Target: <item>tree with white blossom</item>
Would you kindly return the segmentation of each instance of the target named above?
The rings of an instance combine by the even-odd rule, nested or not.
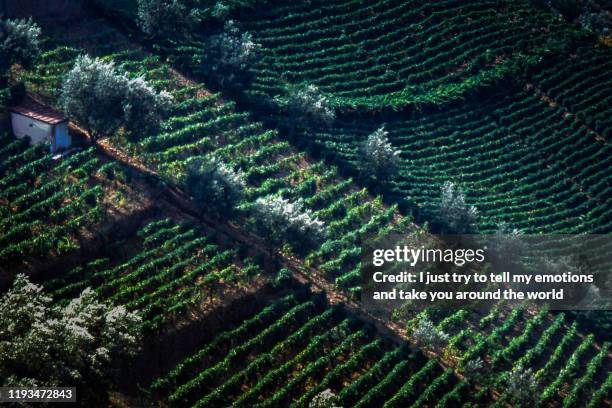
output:
[[[30,282],[24,274],[16,275],[13,287],[0,298],[0,379],[1,386],[56,386],[75,385],[93,381],[103,381],[111,368],[115,357],[134,355],[139,348],[141,319],[121,306],[113,307],[98,301],[96,294],[89,288],[84,290],[80,296],[63,305],[54,304],[51,297],[45,294],[43,287]]]

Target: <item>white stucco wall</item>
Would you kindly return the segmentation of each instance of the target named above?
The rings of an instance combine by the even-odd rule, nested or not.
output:
[[[12,112],[11,115],[11,123],[14,135],[18,138],[22,138],[28,135],[31,139],[31,143],[34,144],[44,142],[51,143],[51,137],[52,127],[46,123]]]

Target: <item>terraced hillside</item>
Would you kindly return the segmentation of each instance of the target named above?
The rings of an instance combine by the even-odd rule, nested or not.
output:
[[[395,206],[386,206],[363,190],[356,189],[350,180],[342,180],[335,169],[320,162],[313,162],[287,142],[280,139],[276,132],[251,119],[247,113],[237,112],[233,103],[222,101],[218,94],[203,94],[200,86],[186,85],[158,58],[135,50],[105,54],[108,49],[89,50],[103,55],[105,59],[114,61],[118,67],[136,75],[144,75],[154,86],[171,91],[176,101],[168,118],[162,125],[162,134],[145,136],[135,142],[119,141],[125,149],[136,155],[165,179],[177,187],[183,188],[188,163],[197,158],[215,157],[235,169],[243,171],[247,185],[245,197],[240,206],[247,213],[258,198],[277,194],[291,201],[302,199],[304,206],[325,223],[327,231],[326,239],[307,255],[308,264],[322,268],[328,279],[346,289],[358,289],[361,238],[371,235],[383,235],[395,230],[400,231],[408,227],[409,219],[400,217]],[[41,89],[55,89],[62,70],[66,71],[80,50],[60,45],[44,54],[43,61],[29,79]],[[247,226],[254,222],[247,220]]]
[[[303,83],[316,84],[340,113],[331,126],[316,126],[299,129],[291,140],[340,166],[346,174],[359,174],[361,149],[368,135],[384,124],[394,147],[401,151],[400,169],[385,185],[378,184],[373,189],[423,221],[434,220],[442,183],[453,180],[466,190],[469,204],[475,205],[481,213],[478,231],[493,232],[503,222],[526,233],[605,233],[610,231],[608,159],[612,84],[607,70],[612,52],[588,34],[577,31],[530,2],[376,2],[349,1],[313,5],[300,3],[258,9],[255,3],[234,5],[234,15],[262,46],[262,56],[253,69],[255,81],[245,92],[247,105],[257,112],[274,100],[281,110],[289,87]],[[206,42],[194,39],[157,45],[183,69],[205,78],[201,63],[206,59]],[[280,110],[272,120],[281,125],[286,121]],[[421,111],[409,108],[416,103],[424,106]],[[203,14],[211,9],[201,5]]]
[[[610,79],[605,75],[611,51],[526,1],[412,2],[355,0],[351,1],[279,3],[262,8],[257,1],[229,1],[230,12],[262,45],[263,58],[255,65],[253,86],[233,102],[227,94],[210,92],[203,74],[207,28],[190,40],[171,39],[144,49],[103,20],[83,21],[74,30],[49,33],[41,60],[33,70],[19,73],[31,91],[54,105],[62,79],[80,53],[99,56],[134,77],[143,76],[158,90],[169,91],[175,100],[158,134],[115,135],[98,146],[101,152],[111,152],[150,176],[157,188],[167,188],[182,197],[189,192],[187,169],[193,161],[217,159],[244,175],[247,189],[236,213],[210,214],[191,196],[200,225],[164,218],[149,223],[128,239],[110,248],[111,259],[92,257],[75,268],[43,283],[56,299],[64,303],[89,286],[105,301],[138,312],[153,341],[198,319],[198,310],[212,311],[271,278],[259,262],[245,257],[244,243],[256,247],[322,293],[276,293],[265,307],[199,341],[201,347],[155,381],[144,395],[159,406],[307,406],[315,395],[329,388],[337,395],[339,406],[430,407],[512,406],[514,397],[508,384],[514,373],[528,367],[535,373],[536,407],[609,406],[612,386],[610,345],[582,332],[573,316],[499,305],[487,314],[428,310],[419,314],[411,312],[383,323],[359,309],[361,248],[364,238],[393,232],[426,232],[412,224],[408,213],[415,212],[418,222],[434,220],[442,183],[450,180],[459,183],[480,212],[479,232],[494,232],[502,222],[527,233],[609,233],[612,225],[609,145]],[[75,230],[63,226],[92,224],[100,197],[90,181],[96,161],[89,150],[57,162],[44,159],[40,164],[49,171],[32,173],[26,184],[18,177],[44,154],[5,138],[0,151],[6,171],[0,184],[3,223],[12,228],[27,219],[23,244],[2,246],[0,254],[43,255],[73,250]],[[273,245],[258,237],[253,209],[258,199],[273,196],[299,202],[325,225],[325,238],[313,246]],[[288,85],[305,82],[319,85],[337,109],[337,118],[330,126],[295,126],[293,135],[284,132],[282,110],[257,109],[286,92]],[[401,151],[397,173],[378,185],[358,185],[363,140],[384,124],[393,147]],[[442,347],[418,340],[415,331],[423,321],[431,321],[437,332],[449,335]],[[135,2],[116,0],[105,5],[124,19],[135,19]],[[216,242],[214,223],[239,235],[243,245]],[[76,209],[64,218],[38,214],[47,208]],[[367,321],[396,330],[394,342]],[[190,2],[206,16],[215,2]],[[59,232],[45,237],[43,251],[38,251],[38,232]],[[62,183],[71,186],[56,197],[54,188]],[[12,234],[0,239],[12,243]]]

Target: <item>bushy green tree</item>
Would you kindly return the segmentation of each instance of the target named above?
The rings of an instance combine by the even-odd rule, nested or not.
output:
[[[136,315],[126,311],[124,307],[111,307],[98,301],[94,292],[90,289],[85,289],[80,296],[72,300],[65,306],[54,305],[41,286],[31,283],[25,275],[17,275],[12,288],[0,298],[0,381],[2,386],[61,386],[82,384],[86,380],[102,380],[112,366],[112,359],[118,356],[133,355],[138,349],[140,341],[140,318]]]
[[[189,9],[181,2],[177,0],[138,0],[138,14],[137,23],[142,32],[151,37],[162,38],[171,38],[180,35],[186,35],[191,31],[195,29],[198,22],[198,18],[196,12]]]
[[[239,203],[243,196],[245,186],[244,175],[240,172],[235,171],[230,167],[215,158],[209,159],[198,158],[190,160],[187,164],[184,185],[186,190],[204,211],[209,211],[218,214],[233,210]]]
[[[388,134],[383,125],[371,134],[369,135],[362,148],[362,173],[368,176],[373,177],[378,180],[390,175],[395,172],[397,168],[400,151],[393,148],[388,138]]]
[[[449,233],[459,234],[472,232],[477,219],[478,212],[475,206],[469,206],[466,202],[465,194],[463,190],[453,182],[446,181],[441,188],[441,193],[440,202],[437,208],[436,215],[436,222],[443,228],[444,232]]]
[[[112,135],[122,127],[131,135],[147,134],[156,131],[164,113],[171,99],[166,92],[158,93],[142,78],[130,78],[124,73],[118,72],[113,64],[85,55],[77,58],[73,67],[65,76],[63,80],[60,97],[60,104],[64,112],[70,117],[74,118],[90,134],[93,143],[100,138]]]
[[[258,232],[266,241],[278,246],[288,242],[295,250],[305,250],[321,240],[324,237],[326,230],[323,222],[317,219],[310,210],[304,209],[302,199],[292,202],[279,196],[266,196],[256,200],[253,209],[253,215],[255,219],[255,225]]]

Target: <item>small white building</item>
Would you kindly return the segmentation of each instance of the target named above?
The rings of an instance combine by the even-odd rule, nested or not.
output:
[[[30,101],[21,105],[10,108],[12,129],[15,137],[20,138],[28,136],[31,144],[46,143],[50,144],[50,152],[56,152],[62,149],[68,148],[72,142],[68,129],[69,120],[59,112],[51,108],[38,103]]]

